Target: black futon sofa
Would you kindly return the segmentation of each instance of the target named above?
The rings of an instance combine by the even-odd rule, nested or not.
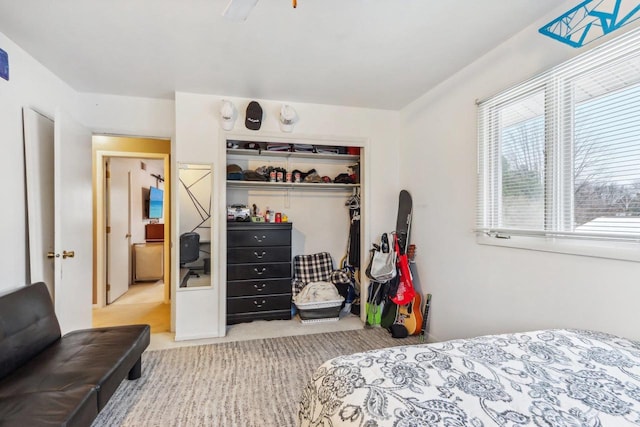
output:
[[[0,426],[34,427],[39,426],[89,426],[125,377],[136,380],[141,374],[141,355],[150,342],[150,326],[138,325],[89,329],[70,332],[62,337],[49,293],[44,282],[23,287],[0,297]]]

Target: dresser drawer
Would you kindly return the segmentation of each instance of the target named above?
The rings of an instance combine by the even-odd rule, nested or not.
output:
[[[258,312],[251,312],[231,314],[227,314],[227,324],[229,325],[244,322],[250,322],[256,320],[291,320],[291,308],[284,310],[278,310]]]
[[[257,229],[241,230],[233,230],[229,229],[227,232],[227,248],[244,247],[284,246],[291,246],[291,234],[290,230],[266,229],[255,228]]]
[[[240,280],[258,279],[279,278],[291,278],[291,262],[281,263],[258,263],[236,264],[227,264],[227,281]]]
[[[291,310],[291,294],[286,294],[282,295],[270,295],[246,297],[228,298],[227,301],[227,313],[232,314],[254,312],[274,311],[279,310]]]
[[[252,263],[283,262],[291,262],[291,246],[267,246],[265,247],[253,247],[231,248],[227,248],[227,264]]]
[[[291,294],[292,288],[291,279],[269,279],[267,280],[251,280],[231,281],[227,282],[227,297],[251,296],[255,296],[277,294]]]

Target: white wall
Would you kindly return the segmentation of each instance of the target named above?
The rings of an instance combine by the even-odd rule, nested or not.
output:
[[[0,32],[0,47],[8,53],[10,70],[10,81],[0,80],[0,145],[2,152],[0,159],[0,198],[2,205],[0,216],[0,233],[2,237],[0,245],[0,292],[24,285],[29,281],[27,274],[28,267],[26,219],[26,201],[24,179],[24,153],[22,129],[22,107],[29,107],[53,118],[57,105],[69,113],[75,112],[76,92],[36,61]]]
[[[293,135],[321,137],[350,138],[368,140],[369,148],[368,159],[372,174],[367,179],[367,186],[371,191],[366,194],[370,199],[370,206],[376,206],[370,213],[369,227],[373,236],[395,226],[399,177],[397,172],[398,160],[398,112],[309,104],[292,104],[300,118]],[[278,115],[282,101],[259,100],[264,112],[264,120],[260,131],[248,131],[244,126],[244,118],[249,99],[225,98],[219,96],[176,93],[176,161],[190,163],[213,163],[217,182],[213,185],[223,194],[226,171],[225,148],[221,141],[226,133],[219,126],[219,112],[223,99],[230,99],[238,110],[238,119],[231,133],[272,137],[292,135],[280,133]],[[220,316],[224,305],[225,285],[217,281],[221,268],[226,268],[212,257],[212,276],[215,282],[213,288],[178,289],[176,297],[176,339],[220,335],[224,334],[224,324]],[[312,251],[322,246],[323,241],[328,245],[334,245],[336,238],[327,233],[327,223],[325,222],[309,232],[305,226],[306,242],[317,242],[313,245],[300,244],[300,251]],[[299,205],[286,210],[295,226],[309,217],[309,212],[318,212],[320,208]],[[225,202],[219,198],[213,200],[221,213],[225,208]],[[340,237],[340,244],[346,248],[346,235]],[[214,216],[214,223],[220,219]],[[341,255],[344,251],[335,250]],[[346,211],[342,214],[347,217]]]
[[[484,334],[558,327],[590,328],[639,339],[637,304],[640,299],[640,263],[478,245],[474,234],[476,195],[476,99],[483,99],[541,72],[584,51],[571,48],[537,33],[539,27],[563,11],[559,10],[487,54],[402,110],[403,143],[401,160],[402,180],[413,194],[415,210],[412,241],[417,244],[417,276],[423,291],[433,293],[430,321],[430,340],[440,340]]]
[[[78,97],[78,118],[85,126],[91,128],[94,134],[112,134],[119,135],[164,138],[169,138],[173,136],[175,127],[174,116],[174,100],[154,99],[100,94],[80,93]]]

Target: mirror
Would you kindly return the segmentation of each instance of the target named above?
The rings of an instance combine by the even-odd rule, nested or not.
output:
[[[212,240],[213,234],[211,211],[212,201],[213,170],[211,164],[178,163],[178,224],[179,244],[178,248],[179,268],[179,289],[185,289],[212,285],[211,274],[214,257]]]

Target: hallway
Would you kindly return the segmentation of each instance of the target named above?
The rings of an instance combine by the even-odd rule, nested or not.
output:
[[[164,304],[164,284],[161,280],[156,282],[145,282],[132,284],[127,292],[113,303],[103,308],[93,308],[93,327],[113,326],[145,323],[151,325],[151,333],[170,332],[170,304]]]

